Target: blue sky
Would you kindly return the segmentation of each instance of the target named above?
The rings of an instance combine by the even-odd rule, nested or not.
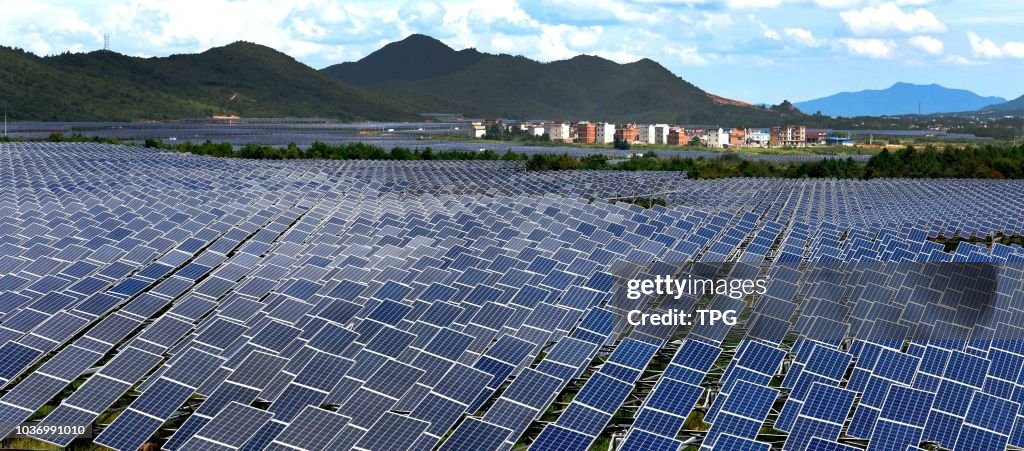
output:
[[[140,0],[82,1],[0,0],[0,32],[4,45],[20,47],[41,55],[101,48],[105,32],[111,35],[111,49],[128,55],[151,56],[196,52],[242,39],[272,46],[315,68],[361,58],[384,44],[417,32],[431,35],[458,49],[473,47],[485,52],[520,54],[543,61],[563,59],[582,53],[602,56],[622,63],[649,57],[696,85],[717,95],[758,103],[806,100],[842,91],[885,88],[895,82],[934,83],[1012,99],[1024,94],[1024,31],[1024,11],[1019,0],[612,0],[370,1],[300,0],[290,2],[262,0]]]

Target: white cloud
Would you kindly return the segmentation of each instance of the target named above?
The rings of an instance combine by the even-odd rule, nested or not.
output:
[[[1011,58],[1024,58],[1024,42],[1014,41],[1009,41],[1005,42],[1001,45],[989,39],[981,37],[973,32],[968,32],[967,34],[973,55],[978,58],[990,59]]]
[[[782,0],[727,0],[727,6],[734,9],[750,9],[773,8],[780,6],[783,2]]]
[[[760,30],[762,37],[771,40],[777,41],[781,41],[782,39],[781,35],[775,30],[766,24],[757,17],[757,15],[751,13],[747,15],[747,20],[753,24],[757,25]]]
[[[621,21],[626,23],[652,25],[658,24],[666,20],[669,15],[669,10],[658,6],[665,0],[657,0],[648,3],[655,3],[659,5],[636,5],[631,2],[620,0],[550,0],[543,3],[545,11],[552,16],[567,17],[572,17],[577,20],[590,20],[598,22]],[[700,4],[704,1],[691,1],[685,0],[680,2],[670,2],[684,6],[688,4]]]
[[[731,14],[723,13],[702,12],[703,19],[698,26],[707,32],[714,32],[730,26],[734,23]]]
[[[682,47],[670,46],[666,46],[664,50],[668,55],[676,57],[682,64],[692,66],[706,66],[710,62],[708,57],[700,54],[697,46],[686,46]]]
[[[548,61],[572,58],[580,53],[596,44],[603,30],[601,26],[585,27],[579,27],[559,24],[561,25],[543,25],[537,48],[537,57],[543,61]]]
[[[919,8],[911,12],[905,12],[895,3],[890,2],[874,7],[870,6],[859,10],[852,10],[841,12],[840,17],[850,30],[857,35],[882,34],[896,31],[906,33],[938,33],[945,32],[948,28],[934,14],[927,10]]]
[[[822,8],[835,9],[842,9],[849,8],[857,6],[861,3],[861,0],[815,0],[815,4]]]
[[[932,55],[941,55],[944,51],[944,43],[939,39],[929,36],[921,35],[912,37],[908,41],[911,45]]]
[[[850,53],[871,58],[881,59],[890,58],[895,47],[895,43],[891,40],[873,39],[842,38],[838,41],[848,49]]]
[[[497,34],[490,40],[490,47],[494,50],[501,53],[507,53],[516,50],[517,46],[515,40],[507,35]]]
[[[618,50],[598,50],[594,52],[597,56],[622,64],[634,62],[642,58],[636,53],[623,48]]]
[[[821,43],[818,39],[814,37],[811,31],[801,28],[785,28],[784,32],[788,38],[802,45],[809,47],[817,47],[821,45]]]
[[[959,65],[974,65],[987,64],[982,61],[973,60],[965,57],[961,55],[948,55],[942,60],[948,63]]]
[[[18,46],[37,54],[44,55],[82,48],[82,42],[90,43],[90,50],[97,49],[101,45],[103,33],[97,25],[88,21],[75,10],[42,2],[30,1],[0,1],[0,35],[4,36],[4,45]]]

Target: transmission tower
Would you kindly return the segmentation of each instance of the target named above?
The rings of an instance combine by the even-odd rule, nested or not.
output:
[[[108,34],[104,34],[104,42],[103,49],[104,51],[108,51],[110,50],[109,45],[109,41],[110,35]]]

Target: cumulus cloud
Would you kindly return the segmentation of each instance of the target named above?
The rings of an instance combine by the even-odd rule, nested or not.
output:
[[[537,46],[538,58],[543,61],[549,61],[570,58],[577,55],[596,44],[603,30],[601,26],[585,27],[578,27],[567,25],[543,25],[541,35]]]
[[[697,46],[684,46],[680,47],[674,46],[666,46],[664,50],[669,55],[677,58],[682,64],[692,66],[707,66],[710,62],[708,57],[701,54]]]
[[[871,58],[881,59],[890,58],[895,48],[895,43],[890,40],[878,39],[842,38],[838,41],[849,50],[850,53]]]
[[[817,47],[821,45],[821,42],[813,36],[812,32],[806,29],[800,28],[785,28],[784,32],[788,38],[797,43],[809,47]]]
[[[1024,58],[1024,42],[1014,41],[1007,41],[1002,44],[998,44],[990,39],[984,38],[973,32],[968,32],[967,35],[973,55],[978,58],[989,59],[1012,58]]]
[[[73,10],[36,1],[28,1],[0,1],[0,32],[5,38],[5,45],[16,45],[37,54],[43,55],[70,50],[74,51],[82,48],[83,43],[92,44],[92,50],[102,43],[102,30]]]
[[[860,35],[881,34],[894,32],[911,33],[939,33],[947,31],[947,26],[928,10],[919,8],[907,13],[895,3],[889,2],[876,7],[870,6],[862,9],[845,11],[840,13],[841,19],[854,34]]]
[[[929,36],[922,35],[918,36],[914,36],[908,40],[909,44],[932,55],[941,55],[944,51],[944,43],[939,39]]]

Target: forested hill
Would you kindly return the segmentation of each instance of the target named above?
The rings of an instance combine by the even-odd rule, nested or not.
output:
[[[638,121],[648,122],[775,125],[800,119],[804,115],[796,110],[767,109],[713,95],[686,81],[649,58],[623,65],[594,56],[581,55],[567,60],[542,63],[520,56],[486,54],[470,49],[457,51],[428,36],[412,35],[401,41],[389,44],[359,61],[324,68],[323,72],[338,79],[352,82],[381,95],[389,94],[416,101],[430,111],[456,111],[472,117],[545,118],[575,120]]]
[[[16,49],[0,46],[0,97],[8,102],[10,118],[14,120],[129,120],[166,119],[231,114],[253,117],[328,117],[346,120],[374,119],[379,120],[412,119],[419,107],[392,97],[375,94],[329,77],[272,48],[245,42],[238,42],[199,53],[156,58],[131,57],[108,51],[73,53],[42,57]]]

